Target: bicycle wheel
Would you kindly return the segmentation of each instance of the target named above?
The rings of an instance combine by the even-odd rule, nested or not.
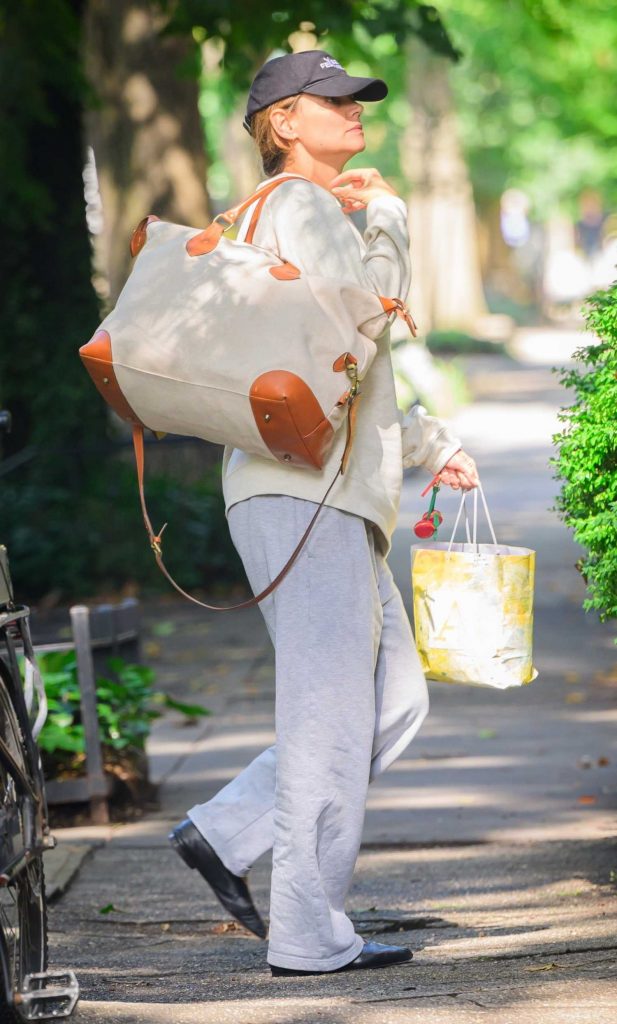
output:
[[[8,884],[0,885],[0,940],[3,944],[8,977],[13,993],[21,990],[26,974],[46,971],[48,958],[47,937],[47,914],[42,856],[34,856],[14,877]],[[22,793],[5,759],[0,758],[0,828],[4,856],[19,854],[26,849],[29,835],[27,817],[32,811],[32,799]],[[30,778],[29,761],[24,739],[13,704],[3,678],[7,670],[0,660],[0,740],[16,765]],[[0,985],[0,1024],[19,1024],[21,1018],[11,1004],[3,985]]]

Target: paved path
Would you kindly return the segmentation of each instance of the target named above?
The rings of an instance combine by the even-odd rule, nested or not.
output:
[[[298,979],[272,979],[265,963],[265,944],[231,923],[199,877],[184,868],[165,842],[166,831],[194,801],[206,799],[274,738],[272,657],[258,611],[215,619],[174,603],[151,610],[147,650],[163,687],[205,702],[216,713],[199,727],[185,727],[173,715],[156,726],[150,745],[153,772],[161,782],[161,809],[130,825],[63,831],[62,843],[98,844],[65,894],[51,906],[51,963],[76,969],[83,989],[77,1021],[133,1024],[234,1022],[410,1024],[474,1024],[608,1024],[617,1018],[617,771],[617,665],[612,628],[581,612],[583,589],[574,565],[578,551],[550,508],[557,488],[547,464],[558,405],[567,400],[549,366],[566,360],[575,342],[570,334],[521,332],[513,359],[496,355],[465,360],[476,398],[454,423],[470,452],[476,457],[499,539],[536,548],[538,553],[535,647],[539,679],[520,690],[502,692],[430,682],[431,712],[407,752],[370,789],[364,842],[347,906],[364,935],[411,945],[415,958],[401,968]],[[415,471],[407,477],[391,563],[408,600],[410,525],[426,505],[418,495],[428,478]],[[258,905],[267,917],[270,861],[267,855],[251,871],[251,887]],[[451,524],[458,499],[450,491],[439,504]]]

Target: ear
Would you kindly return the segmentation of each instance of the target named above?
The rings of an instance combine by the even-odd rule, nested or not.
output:
[[[284,140],[291,141],[298,137],[292,122],[293,116],[293,112],[290,113],[282,108],[278,108],[270,112],[269,116],[272,127],[277,134]]]

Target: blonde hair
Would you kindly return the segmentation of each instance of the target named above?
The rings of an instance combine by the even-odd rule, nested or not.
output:
[[[270,112],[276,109],[293,110],[302,94],[296,94],[273,103],[254,114],[251,120],[252,135],[260,154],[264,172],[269,177],[279,174],[283,167],[286,156],[291,149],[291,143],[281,138],[273,127],[270,121]]]

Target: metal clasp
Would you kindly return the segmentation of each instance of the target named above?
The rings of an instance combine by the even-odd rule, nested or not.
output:
[[[164,531],[168,524],[166,522],[157,535],[153,535],[151,539],[151,548],[159,557],[162,553],[162,545],[161,541],[162,535]]]
[[[345,355],[345,369],[351,382],[351,386],[348,393],[348,403],[350,406],[359,391],[359,384],[357,366],[357,360],[347,352]]]

